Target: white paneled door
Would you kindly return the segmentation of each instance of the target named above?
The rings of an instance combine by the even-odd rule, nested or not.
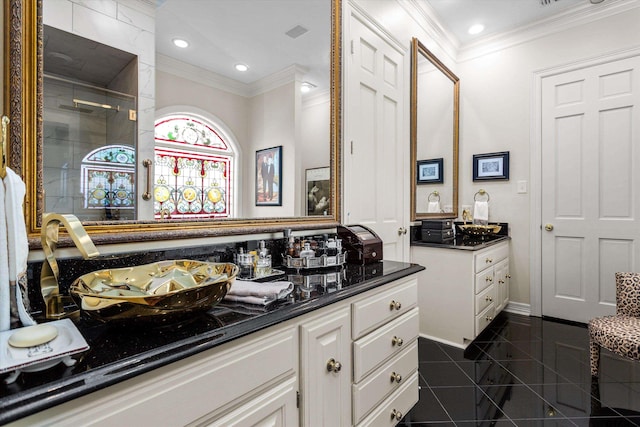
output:
[[[615,286],[614,273],[618,271],[638,271],[640,267],[640,151],[640,57],[636,56],[542,78],[542,97],[542,311],[544,315],[586,323],[592,317],[615,313]]]
[[[384,259],[402,261],[408,260],[409,236],[407,232],[408,205],[407,201],[408,183],[407,157],[409,142],[404,136],[404,87],[403,54],[387,40],[363,23],[360,18],[352,15],[349,21],[349,38],[347,43],[346,62],[346,129],[344,165],[344,221],[350,224],[361,224],[369,227],[377,233],[384,242],[383,253]]]

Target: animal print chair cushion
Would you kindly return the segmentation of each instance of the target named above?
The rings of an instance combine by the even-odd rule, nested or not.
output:
[[[621,356],[640,361],[640,318],[631,316],[616,315],[597,318],[593,319],[589,323],[591,373],[593,377],[598,375],[598,370],[600,347],[603,347]]]
[[[616,273],[616,313],[632,316],[640,317],[640,273]]]

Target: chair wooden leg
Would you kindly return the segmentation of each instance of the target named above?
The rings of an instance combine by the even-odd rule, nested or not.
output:
[[[590,368],[592,377],[598,377],[599,366],[600,352],[600,345],[591,339],[590,342]]]

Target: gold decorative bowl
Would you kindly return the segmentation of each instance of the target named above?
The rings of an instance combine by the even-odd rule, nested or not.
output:
[[[92,317],[104,322],[115,320],[150,320],[162,322],[182,316],[187,313],[209,309],[223,299],[234,281],[239,269],[234,263],[218,263],[190,260],[172,260],[132,267],[101,270],[86,274],[78,278],[71,284],[70,293],[80,308]]]
[[[472,236],[485,236],[492,235],[497,233],[501,230],[502,226],[498,225],[490,225],[468,224],[462,225],[457,225],[458,229],[462,234],[466,234]]]

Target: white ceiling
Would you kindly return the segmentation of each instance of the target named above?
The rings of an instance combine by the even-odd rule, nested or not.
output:
[[[554,16],[591,3],[590,0],[423,0],[431,10],[444,29],[456,40],[459,47],[476,42],[484,38],[519,29],[527,26],[534,25]],[[486,27],[482,33],[475,35],[468,34],[468,28],[475,24],[482,24]],[[601,7],[595,3],[592,7]]]

